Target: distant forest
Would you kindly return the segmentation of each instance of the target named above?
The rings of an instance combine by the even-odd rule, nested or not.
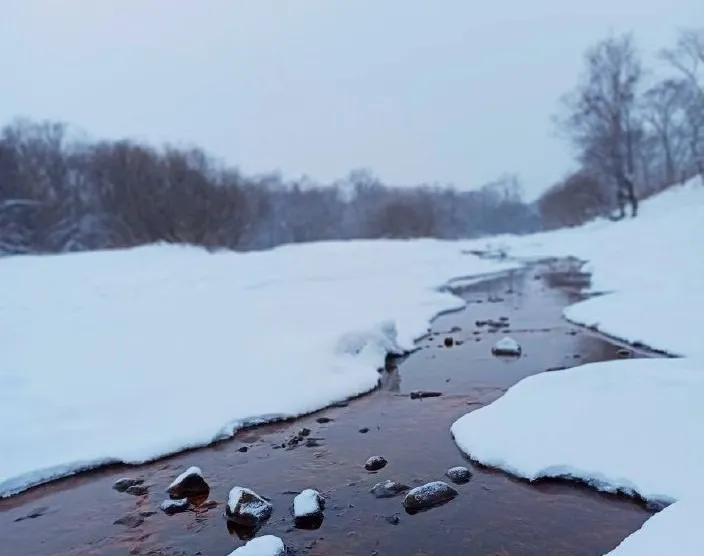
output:
[[[399,187],[383,183],[367,170],[356,170],[332,184],[321,184],[307,179],[287,180],[278,175],[248,176],[213,159],[199,149],[156,147],[129,140],[111,141],[85,140],[62,123],[15,120],[0,130],[0,253],[49,253],[135,246],[155,242],[188,243],[213,248],[244,250],[262,249],[286,243],[336,239],[431,237],[453,239],[505,233],[522,233],[580,224],[599,215],[615,219],[638,215],[638,200],[698,174],[704,178],[704,30],[683,30],[674,47],[658,53],[668,76],[658,81],[648,80],[632,35],[608,36],[586,52],[583,80],[562,101],[556,124],[575,148],[578,170],[552,186],[533,204],[524,201],[518,176],[507,175],[474,190],[461,191],[449,185],[427,184]]]

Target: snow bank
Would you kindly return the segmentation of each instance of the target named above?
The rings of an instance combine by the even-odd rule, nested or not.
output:
[[[594,325],[607,334],[633,342],[637,341],[658,349],[685,356],[704,356],[704,344],[697,333],[704,311],[704,256],[701,249],[704,243],[704,188],[697,179],[685,185],[673,188],[643,203],[639,217],[618,222],[598,221],[579,228],[521,237],[503,237],[491,240],[489,248],[505,250],[509,255],[521,257],[560,256],[571,255],[588,261],[587,270],[592,272],[592,289],[597,292],[609,292],[607,296],[593,298],[570,307],[564,312],[568,319],[581,324]]]
[[[563,371],[538,374],[521,381],[495,402],[466,415],[453,424],[451,430],[461,450],[480,462],[530,480],[542,477],[565,477],[583,480],[604,491],[621,491],[637,494],[646,499],[670,502],[692,493],[693,488],[701,483],[704,444],[700,441],[704,415],[704,368],[684,359],[645,359],[591,364]]]
[[[386,352],[408,350],[438,313],[461,307],[461,300],[438,288],[451,279],[496,272],[511,267],[461,254],[462,244],[427,240],[335,242],[283,247],[265,252],[242,254],[223,252],[211,254],[199,249],[179,246],[150,246],[128,250],[51,256],[13,257],[0,259],[0,447],[0,496],[6,496],[51,479],[110,462],[138,463],[226,437],[244,425],[304,414],[374,388]]]
[[[451,427],[458,446],[475,460],[524,478],[563,477],[583,480],[604,491],[623,490],[652,500],[676,501],[612,551],[611,556],[660,556],[664,554],[704,554],[704,537],[697,531],[704,518],[704,477],[701,470],[704,454],[701,436],[704,425],[704,344],[701,333],[704,310],[704,257],[700,248],[704,243],[704,189],[696,180],[643,203],[640,217],[616,223],[598,221],[582,227],[520,238],[510,237],[495,238],[488,247],[519,257],[575,256],[588,261],[588,268],[593,274],[593,290],[608,293],[568,307],[564,314],[569,320],[591,326],[613,336],[687,357],[683,359],[633,360],[602,363],[528,377],[510,389],[502,398],[459,419]]]

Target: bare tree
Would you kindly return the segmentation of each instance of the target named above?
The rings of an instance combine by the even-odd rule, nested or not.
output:
[[[679,86],[684,108],[686,127],[690,153],[697,172],[701,177],[704,184],[704,29],[684,29],[680,34],[674,48],[661,51],[661,57],[680,73],[681,79]]]
[[[637,215],[638,203],[634,182],[635,178],[636,146],[642,135],[641,125],[637,117],[637,94],[642,75],[640,58],[631,35],[627,34],[619,37],[610,37],[601,41],[586,53],[586,72],[576,89],[563,99],[568,114],[559,122],[577,149],[583,165],[595,174],[609,180],[615,186],[616,198],[620,211],[620,218],[624,218],[626,203],[630,204],[632,217]]]
[[[672,79],[667,79],[655,85],[646,92],[643,99],[643,111],[644,119],[651,129],[658,142],[664,158],[664,173],[663,178],[665,186],[673,184],[677,178],[677,170],[681,162],[678,158],[682,136],[684,96],[684,92],[680,82]]]

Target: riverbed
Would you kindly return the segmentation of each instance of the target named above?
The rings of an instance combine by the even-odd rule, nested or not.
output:
[[[455,291],[467,301],[466,309],[436,318],[430,334],[418,341],[418,350],[401,360],[391,361],[381,374],[381,387],[371,394],[292,422],[267,425],[239,432],[235,439],[138,467],[110,467],[43,486],[0,502],[0,538],[13,555],[43,556],[98,555],[225,556],[244,542],[235,531],[229,531],[222,514],[228,491],[235,485],[248,487],[271,499],[275,509],[272,518],[257,534],[275,534],[303,555],[447,555],[466,554],[500,556],[562,555],[597,556],[609,551],[653,514],[643,504],[625,496],[601,494],[583,486],[557,481],[525,482],[467,463],[448,433],[451,423],[463,414],[495,400],[513,384],[531,374],[616,358],[649,356],[564,321],[561,309],[580,299],[581,276],[553,260]],[[474,472],[469,483],[455,487],[460,494],[450,503],[413,516],[404,513],[400,497],[379,500],[368,492],[375,483],[389,478],[412,486],[443,478],[448,467],[466,465]],[[166,517],[158,508],[172,479],[187,466],[198,465],[211,486],[211,497],[219,506]],[[325,519],[318,530],[295,529],[289,512],[293,494],[307,488],[318,489],[327,499]],[[146,496],[131,496],[111,489],[112,482],[123,476],[144,478],[150,490]],[[490,347],[505,334],[520,342],[523,352],[520,358],[495,358]],[[384,455],[389,464],[376,474],[364,471],[364,462],[372,455]],[[208,403],[207,390],[184,405],[184,411],[196,412]],[[306,441],[291,446],[287,441],[305,427],[311,431]],[[410,393],[418,390],[442,392],[442,396],[411,400]],[[504,324],[499,327],[486,325],[486,321]],[[233,392],[234,399],[248,393]]]

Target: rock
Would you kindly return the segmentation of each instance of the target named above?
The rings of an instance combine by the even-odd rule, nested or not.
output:
[[[129,487],[140,485],[144,483],[144,479],[134,478],[121,478],[114,482],[112,486],[113,489],[119,492],[126,492]]]
[[[415,488],[408,492],[403,501],[403,505],[408,513],[413,513],[428,509],[445,503],[455,498],[458,494],[456,490],[446,483],[441,481],[434,481]]]
[[[229,494],[225,515],[227,519],[239,524],[250,527],[256,527],[268,520],[272,513],[273,509],[272,504],[251,490],[243,487],[234,487]]]
[[[359,433],[364,434],[368,433],[370,429],[368,427],[364,427],[360,429],[359,428]]]
[[[320,417],[316,419],[316,422],[320,424],[325,424],[329,423],[333,421],[334,420],[328,417]]]
[[[132,529],[138,527],[144,523],[144,517],[138,515],[134,515],[130,514],[116,520],[113,523],[117,525],[121,525]]]
[[[138,485],[133,485],[129,487],[125,490],[126,493],[135,496],[143,496],[149,493],[148,492],[149,486],[142,484],[136,484]]]
[[[248,447],[246,446],[242,446],[238,448],[238,452],[245,453],[248,451]]]
[[[199,467],[192,466],[182,473],[171,483],[167,489],[169,496],[173,499],[207,497],[210,491],[209,484],[202,478],[202,472]]]
[[[139,515],[144,518],[154,516],[152,515],[156,515],[157,512],[150,510],[145,510],[147,511],[143,511],[139,512]]]
[[[492,353],[497,356],[520,356],[522,352],[521,346],[513,339],[507,336],[497,342],[492,348]]]
[[[380,456],[371,456],[367,461],[364,466],[367,471],[377,471],[383,468],[387,465],[387,461],[384,457]]]
[[[445,337],[443,341],[444,346],[447,347],[452,347],[454,344],[454,339],[451,337]]]
[[[442,392],[432,391],[424,391],[418,390],[420,391],[414,391],[410,393],[410,399],[419,399],[442,396]]]
[[[452,327],[449,332],[452,333],[462,332],[460,331],[463,329],[459,326],[456,325]]]
[[[287,552],[286,546],[280,538],[272,535],[266,535],[249,540],[244,546],[238,548],[231,552],[229,556],[284,556]]]
[[[322,524],[324,516],[323,512],[325,507],[325,499],[320,493],[312,489],[306,489],[295,496],[292,507],[296,527],[304,529],[318,529]]]
[[[400,523],[400,519],[398,515],[394,514],[395,515],[385,516],[385,520],[390,524],[393,525],[397,525]]]
[[[624,348],[619,348],[617,354],[622,357],[627,357],[631,355],[631,352],[628,350]]]
[[[380,482],[374,485],[370,491],[376,498],[390,498],[396,496],[409,490],[411,488],[404,484],[390,480],[385,480],[387,481]]]
[[[189,509],[191,505],[190,501],[186,497],[181,499],[173,499],[165,500],[161,503],[160,508],[165,514],[169,515],[173,515],[179,513],[185,512]]]
[[[302,428],[300,432],[299,430],[299,435],[302,437],[306,437],[310,435],[311,434],[311,430],[307,428]]]
[[[465,467],[461,466],[457,466],[449,469],[446,473],[447,477],[456,484],[464,484],[470,481],[472,475],[469,469]]]

